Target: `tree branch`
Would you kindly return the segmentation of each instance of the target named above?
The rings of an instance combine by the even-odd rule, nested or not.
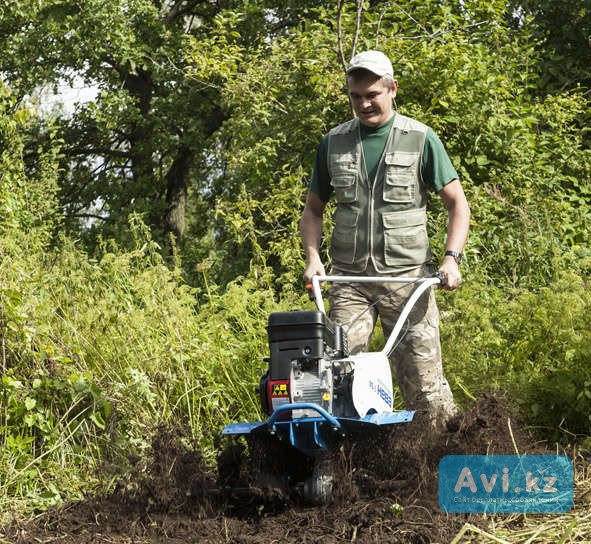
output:
[[[67,156],[86,155],[95,155],[104,156],[119,157],[129,159],[132,155],[128,152],[115,150],[108,148],[102,148],[98,147],[96,148],[75,148],[67,150],[65,153]]]
[[[194,8],[199,4],[198,0],[189,3],[184,7],[185,0],[178,0],[173,6],[165,18],[165,24],[169,25],[177,19],[182,16],[186,14],[191,13]]]
[[[526,223],[531,226],[533,223],[531,219],[528,216],[525,210],[520,207],[510,203],[509,201],[502,196],[498,185],[494,184],[492,186],[484,185],[484,189],[485,193],[492,197],[496,200],[512,208],[518,212]]]
[[[437,38],[443,35],[451,32],[460,31],[460,32],[465,31],[471,28],[481,26],[489,23],[489,20],[480,22],[468,25],[464,27],[456,27],[445,30],[441,30],[434,33],[421,35],[417,36],[397,36],[396,39],[407,40],[413,40],[432,39]],[[394,65],[404,58],[406,54],[420,44],[418,40],[416,43],[396,59],[393,63]]]
[[[424,34],[415,36],[397,36],[396,39],[409,40],[428,39],[432,39],[438,37],[447,33],[458,31],[465,31],[471,28],[480,26],[488,24],[489,20],[471,24],[464,27],[456,27],[445,30],[440,30],[436,32],[428,34]]]
[[[178,17],[180,16],[181,12],[181,8],[184,2],[184,0],[177,0],[177,2],[173,5],[171,9],[166,16],[165,20],[166,24],[170,24],[173,21]]]
[[[376,31],[376,34],[375,49],[378,50],[379,42],[379,38],[382,20],[385,14],[386,8],[387,7],[383,7],[380,14]]]
[[[351,58],[355,55],[360,29],[361,23],[361,19],[363,12],[363,0],[355,0],[356,4],[356,9],[357,13],[355,31],[350,58]]]
[[[88,218],[97,219],[102,221],[106,221],[110,218],[109,217],[105,217],[97,215],[98,214],[84,213],[75,213],[71,215],[73,216],[71,217],[80,218]]]
[[[347,65],[344,54],[342,38],[342,12],[344,4],[344,0],[338,0],[337,25],[337,39],[339,55],[340,61],[343,68],[343,72],[346,73]]]

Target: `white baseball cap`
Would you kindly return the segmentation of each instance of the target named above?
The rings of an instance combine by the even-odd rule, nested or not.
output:
[[[393,68],[391,62],[385,54],[379,51],[374,50],[370,50],[359,53],[351,59],[346,73],[348,74],[352,71],[358,69],[365,69],[375,74],[380,77],[387,75],[393,77]]]

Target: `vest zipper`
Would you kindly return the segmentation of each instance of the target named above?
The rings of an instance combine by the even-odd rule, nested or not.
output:
[[[374,215],[375,210],[374,191],[376,181],[380,178],[380,174],[384,169],[385,155],[390,146],[394,131],[394,124],[390,129],[384,149],[380,158],[374,179],[370,181],[368,175],[363,152],[363,145],[361,141],[359,125],[358,126],[358,139],[361,149],[366,180],[367,180],[369,188],[369,196],[370,206],[368,222],[369,230],[369,252],[368,261],[371,261],[373,268],[379,273],[379,269],[373,251],[374,247],[373,240],[375,218]]]
[[[373,254],[373,231],[374,201],[373,195],[375,179],[373,181],[369,179],[363,148],[360,131],[360,124],[358,121],[357,128],[357,140],[360,152],[364,176],[368,187],[368,194],[370,206],[369,207],[369,212],[367,221],[368,235],[368,258],[365,264],[365,269],[367,269],[368,264],[370,261],[375,269],[375,260]]]

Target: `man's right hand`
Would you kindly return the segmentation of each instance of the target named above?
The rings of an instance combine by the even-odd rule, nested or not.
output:
[[[308,263],[304,272],[304,281],[306,286],[311,283],[312,276],[317,275],[323,276],[327,274],[325,274],[325,269],[322,263],[319,259],[314,259],[313,261]]]

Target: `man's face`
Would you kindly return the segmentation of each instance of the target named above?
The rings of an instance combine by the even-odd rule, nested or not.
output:
[[[387,88],[383,83],[381,78],[371,76],[357,80],[350,79],[348,85],[349,95],[355,112],[362,124],[369,127],[376,127],[388,121],[391,117],[393,113],[393,105],[392,100],[396,96],[397,84],[395,80],[393,88]]]

